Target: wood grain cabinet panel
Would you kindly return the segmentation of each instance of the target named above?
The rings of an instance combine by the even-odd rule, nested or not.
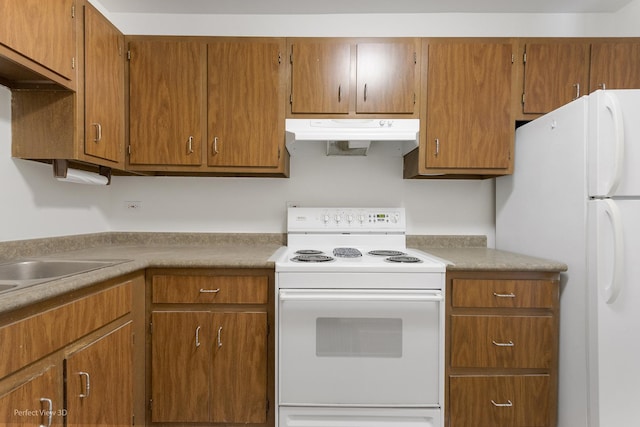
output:
[[[553,406],[550,402],[551,388],[551,382],[548,375],[506,375],[504,376],[455,376],[450,378],[450,427],[476,427],[481,426],[504,427],[548,427]]]
[[[453,281],[452,306],[457,307],[512,308],[552,308],[558,297],[555,293],[557,287],[553,281],[529,280],[486,280],[460,279]]]
[[[2,21],[0,28],[0,43],[6,46],[69,80],[74,79],[76,54],[76,36],[74,12],[75,0],[2,0],[0,4],[0,14]]]
[[[284,38],[268,38],[256,39],[250,38],[241,40],[224,40],[208,43],[208,163],[209,167],[254,168],[279,168],[284,149],[284,128],[285,106],[284,89],[285,67],[282,58],[285,48]]]
[[[125,126],[124,105],[124,35],[90,5],[86,5],[84,10],[85,28],[85,127],[84,150],[86,154],[124,164]]]
[[[514,47],[510,40],[452,40],[424,39],[422,50],[422,81],[420,113],[420,147],[405,156],[405,178],[427,177],[434,175],[485,176],[509,174],[513,166],[514,125],[511,104],[514,67],[512,62]]]
[[[126,426],[132,424],[133,416],[133,344],[132,323],[129,322],[86,346],[66,358],[65,362],[67,393],[66,392],[67,426],[83,427],[90,426]]]
[[[553,360],[554,338],[554,322],[552,316],[475,316],[453,315],[451,321],[451,367],[512,368],[534,368],[549,369]]]
[[[624,42],[594,42],[591,46],[590,79],[589,87],[590,92],[600,89],[636,89],[640,88],[640,41],[628,41]]]
[[[415,45],[411,42],[397,43],[358,43],[356,47],[357,65],[356,113],[385,114],[412,114],[416,108],[416,100],[417,54]]]
[[[351,65],[351,43],[347,41],[327,41],[296,40],[291,47],[291,56],[290,60],[292,64],[291,87],[291,113],[336,114],[345,114],[349,113],[350,95]]]
[[[64,409],[62,394],[63,373],[61,367],[54,365],[49,365],[26,381],[0,397],[0,424],[4,426],[62,426],[64,419]]]
[[[206,43],[194,41],[164,40],[132,40],[129,45],[130,56],[129,65],[129,117],[130,129],[129,144],[130,148],[129,161],[130,165],[186,165],[199,166],[202,162],[202,149],[205,132],[203,128],[206,105],[205,95],[206,81]]]
[[[265,304],[268,300],[268,278],[264,276],[209,276],[187,275],[182,276],[174,275],[154,275],[152,281],[152,303],[188,303],[249,304]]]
[[[548,42],[538,42],[526,43],[525,50],[524,79],[523,112],[540,114],[549,112],[583,95],[588,94],[589,88],[590,43],[586,42],[556,42],[552,39]]]

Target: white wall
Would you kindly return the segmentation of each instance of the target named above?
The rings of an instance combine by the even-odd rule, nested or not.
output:
[[[7,88],[0,86],[0,201],[0,241],[17,240],[31,238],[106,231],[110,229],[109,221],[105,214],[108,213],[109,194],[112,189],[107,187],[90,187],[59,182],[53,179],[52,167],[48,165],[11,158],[11,93]]]
[[[494,193],[492,180],[478,181],[402,181],[402,159],[379,156],[374,150],[367,158],[293,157],[291,164],[291,179],[147,177],[114,177],[111,187],[90,187],[54,182],[50,167],[10,158],[10,92],[2,87],[0,91],[0,197],[3,202],[0,211],[0,241],[115,230],[273,232],[283,232],[286,201],[294,201],[309,205],[383,205],[406,206],[408,215],[408,232],[412,234],[486,234],[492,246],[494,237]],[[264,16],[239,15],[225,16],[106,14],[126,34],[305,36],[638,36],[637,23],[640,16],[640,0],[636,0],[616,14],[534,14],[471,14]],[[124,208],[124,201],[142,201],[142,209],[128,210]],[[104,11],[98,1],[91,2]]]

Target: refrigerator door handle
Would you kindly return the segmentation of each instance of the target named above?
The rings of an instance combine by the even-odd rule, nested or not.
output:
[[[618,100],[615,95],[609,92],[605,92],[603,98],[604,107],[610,112],[613,121],[614,135],[614,142],[613,146],[614,152],[613,177],[606,195],[608,197],[613,196],[616,192],[622,178],[625,142],[623,115]]]
[[[605,212],[612,226],[613,238],[613,269],[610,282],[606,283],[602,283],[604,280],[598,275],[599,287],[603,292],[606,304],[613,304],[617,298],[623,285],[624,259],[624,248],[622,222],[620,212],[615,202],[609,199],[603,201],[605,204]],[[600,263],[602,259],[599,255],[598,259]],[[598,268],[600,271],[600,264]]]

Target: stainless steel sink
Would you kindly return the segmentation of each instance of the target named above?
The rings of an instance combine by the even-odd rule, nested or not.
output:
[[[36,260],[21,260],[0,264],[0,293],[1,293],[65,277],[87,272],[98,269],[115,265],[127,261],[125,260],[67,260],[40,259]]]

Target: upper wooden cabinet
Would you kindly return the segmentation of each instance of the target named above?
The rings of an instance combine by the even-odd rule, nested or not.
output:
[[[419,88],[419,40],[410,38],[370,40],[372,39],[295,38],[289,40],[289,46],[291,70],[290,89],[290,115],[310,114],[335,115],[339,117],[347,117],[357,115],[401,114],[411,116],[417,113],[417,92]]]
[[[640,88],[640,41],[623,39],[619,41],[594,41],[591,45],[590,79],[589,90],[591,92],[600,89],[635,89]]]
[[[124,104],[124,36],[92,6],[87,4],[84,11],[85,29],[85,48],[84,52],[85,72],[85,129],[84,146],[86,154],[124,164],[125,125]]]
[[[181,40],[175,39],[152,39],[132,40],[129,45],[129,125],[130,129],[129,144],[129,163],[135,171],[135,165],[200,165],[202,161],[202,146],[206,132],[203,128],[204,124],[206,79],[206,43],[189,40]]]
[[[0,4],[0,14],[2,21],[0,30],[0,74],[12,79],[21,80],[36,80],[30,72],[22,72],[19,68],[30,69],[41,76],[41,80],[48,79],[74,89],[76,55],[75,0],[2,0]],[[30,65],[25,59],[36,63]]]
[[[61,159],[83,164],[83,169],[91,165],[124,170],[125,123],[123,35],[90,4],[77,0],[76,21],[78,33],[84,35],[78,47],[79,59],[77,63],[78,70],[77,91],[73,91],[21,88],[15,88],[12,93],[12,155],[19,158],[49,161],[53,159]]]
[[[523,59],[524,65],[524,86],[522,98],[523,114],[542,114],[553,110],[583,95],[588,94],[589,78],[590,43],[586,42],[558,42],[556,38],[552,41],[542,42],[525,42]]]
[[[488,176],[509,173],[513,166],[512,153],[514,134],[514,124],[510,106],[513,76],[512,56],[514,47],[509,40],[460,41],[424,40],[422,53],[424,61],[422,79],[427,82],[421,93],[421,139],[419,148],[405,156],[405,177],[417,177],[421,175],[448,174],[463,176]]]
[[[231,172],[236,168],[276,169],[282,166],[284,154],[284,125],[285,105],[284,88],[286,75],[282,57],[285,47],[284,39],[224,39],[218,42],[208,43],[208,149],[207,153],[208,165]]]

